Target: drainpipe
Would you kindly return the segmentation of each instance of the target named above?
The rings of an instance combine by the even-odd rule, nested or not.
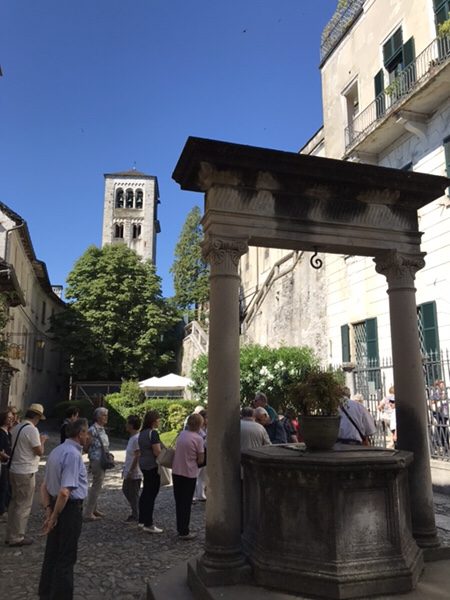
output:
[[[22,219],[20,224],[15,226],[10,229],[6,230],[5,243],[4,259],[7,263],[8,262],[7,258],[8,244],[8,239],[9,241],[8,234],[9,234],[14,231],[19,229],[25,225],[25,220]]]

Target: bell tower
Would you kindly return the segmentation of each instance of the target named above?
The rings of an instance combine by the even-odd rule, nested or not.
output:
[[[145,260],[151,260],[155,265],[156,261],[156,236],[160,231],[160,226],[157,217],[157,208],[159,200],[158,182],[156,176],[147,175],[134,168],[128,171],[109,174],[104,175],[105,181],[102,247],[106,244],[124,243]]]

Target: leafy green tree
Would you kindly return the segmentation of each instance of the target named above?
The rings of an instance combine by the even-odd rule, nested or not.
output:
[[[294,383],[301,382],[312,368],[318,366],[318,361],[310,347],[290,347],[272,348],[255,344],[241,347],[240,354],[240,383],[241,403],[245,405],[250,403],[256,391],[260,390],[267,394],[270,403],[274,408],[283,410],[287,404],[289,386]],[[194,362],[190,376],[194,382],[193,391],[197,398],[203,401],[207,399],[207,388],[208,360],[206,355],[202,355]]]
[[[191,319],[207,301],[209,294],[209,272],[208,265],[202,257],[200,243],[203,237],[201,225],[201,215],[199,207],[194,207],[190,212],[187,217],[175,248],[175,258],[171,270],[173,275],[175,294],[175,303],[181,309],[188,312]]]
[[[92,245],[75,264],[67,280],[66,298],[69,302],[68,310],[54,317],[52,328],[57,338],[72,358],[72,374],[79,379],[103,379],[116,380],[148,377],[165,370],[174,358],[173,348],[168,348],[163,338],[170,333],[179,319],[175,311],[161,296],[160,280],[151,262],[143,262],[134,251],[123,244],[116,244],[98,248]]]

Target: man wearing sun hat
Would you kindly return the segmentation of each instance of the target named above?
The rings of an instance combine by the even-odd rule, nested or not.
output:
[[[39,421],[45,419],[43,405],[33,402],[26,411],[24,420],[13,427],[11,434],[11,443],[12,447],[9,472],[11,487],[11,499],[8,510],[8,519],[5,543],[12,547],[31,545],[34,541],[30,538],[24,537],[31,509],[35,486],[35,477],[39,464],[39,457],[44,454],[44,447],[48,436],[40,434],[37,428]]]

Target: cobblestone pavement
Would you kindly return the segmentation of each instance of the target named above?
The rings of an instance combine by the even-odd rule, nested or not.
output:
[[[118,466],[108,472],[99,503],[99,510],[105,513],[105,518],[94,522],[84,523],[79,543],[78,559],[75,569],[75,600],[101,600],[118,599],[122,600],[143,599],[147,581],[175,565],[201,553],[204,541],[204,503],[195,504],[192,509],[191,529],[198,532],[198,539],[191,541],[180,541],[176,538],[174,501],[172,487],[161,488],[155,507],[155,523],[164,529],[163,535],[147,534],[124,522],[129,513],[128,505],[121,491],[121,468],[124,458],[124,442],[118,441],[111,444]],[[16,600],[30,600],[38,598],[37,589],[45,545],[45,537],[39,535],[43,516],[36,493],[27,533],[35,542],[32,546],[20,548],[8,548],[4,543],[6,524],[0,522],[0,597],[5,600],[8,596]],[[36,491],[41,483],[46,459],[41,462],[37,478]],[[56,442],[57,438],[52,435],[50,441]]]
[[[147,534],[124,522],[129,513],[128,506],[121,491],[121,468],[124,458],[124,441],[114,441],[111,446],[119,466],[108,472],[98,506],[106,516],[97,522],[84,523],[79,545],[78,561],[75,570],[75,600],[142,600],[145,596],[146,582],[180,562],[201,554],[204,541],[204,503],[193,505],[191,522],[192,528],[198,532],[198,538],[190,542],[180,541],[176,538],[174,500],[171,486],[162,488],[156,501],[155,512],[155,523],[165,529],[162,535]],[[39,535],[43,516],[36,494],[27,534],[34,538],[35,542],[32,546],[21,548],[9,548],[3,544],[5,533],[5,523],[0,523],[0,596],[2,600],[9,597],[19,600],[33,600],[37,598],[37,590],[46,539]],[[450,496],[435,494],[436,521],[441,542],[450,545]],[[36,491],[41,483],[46,459],[41,461],[37,480]],[[48,452],[57,441],[57,436],[51,435],[52,444],[47,447]]]

